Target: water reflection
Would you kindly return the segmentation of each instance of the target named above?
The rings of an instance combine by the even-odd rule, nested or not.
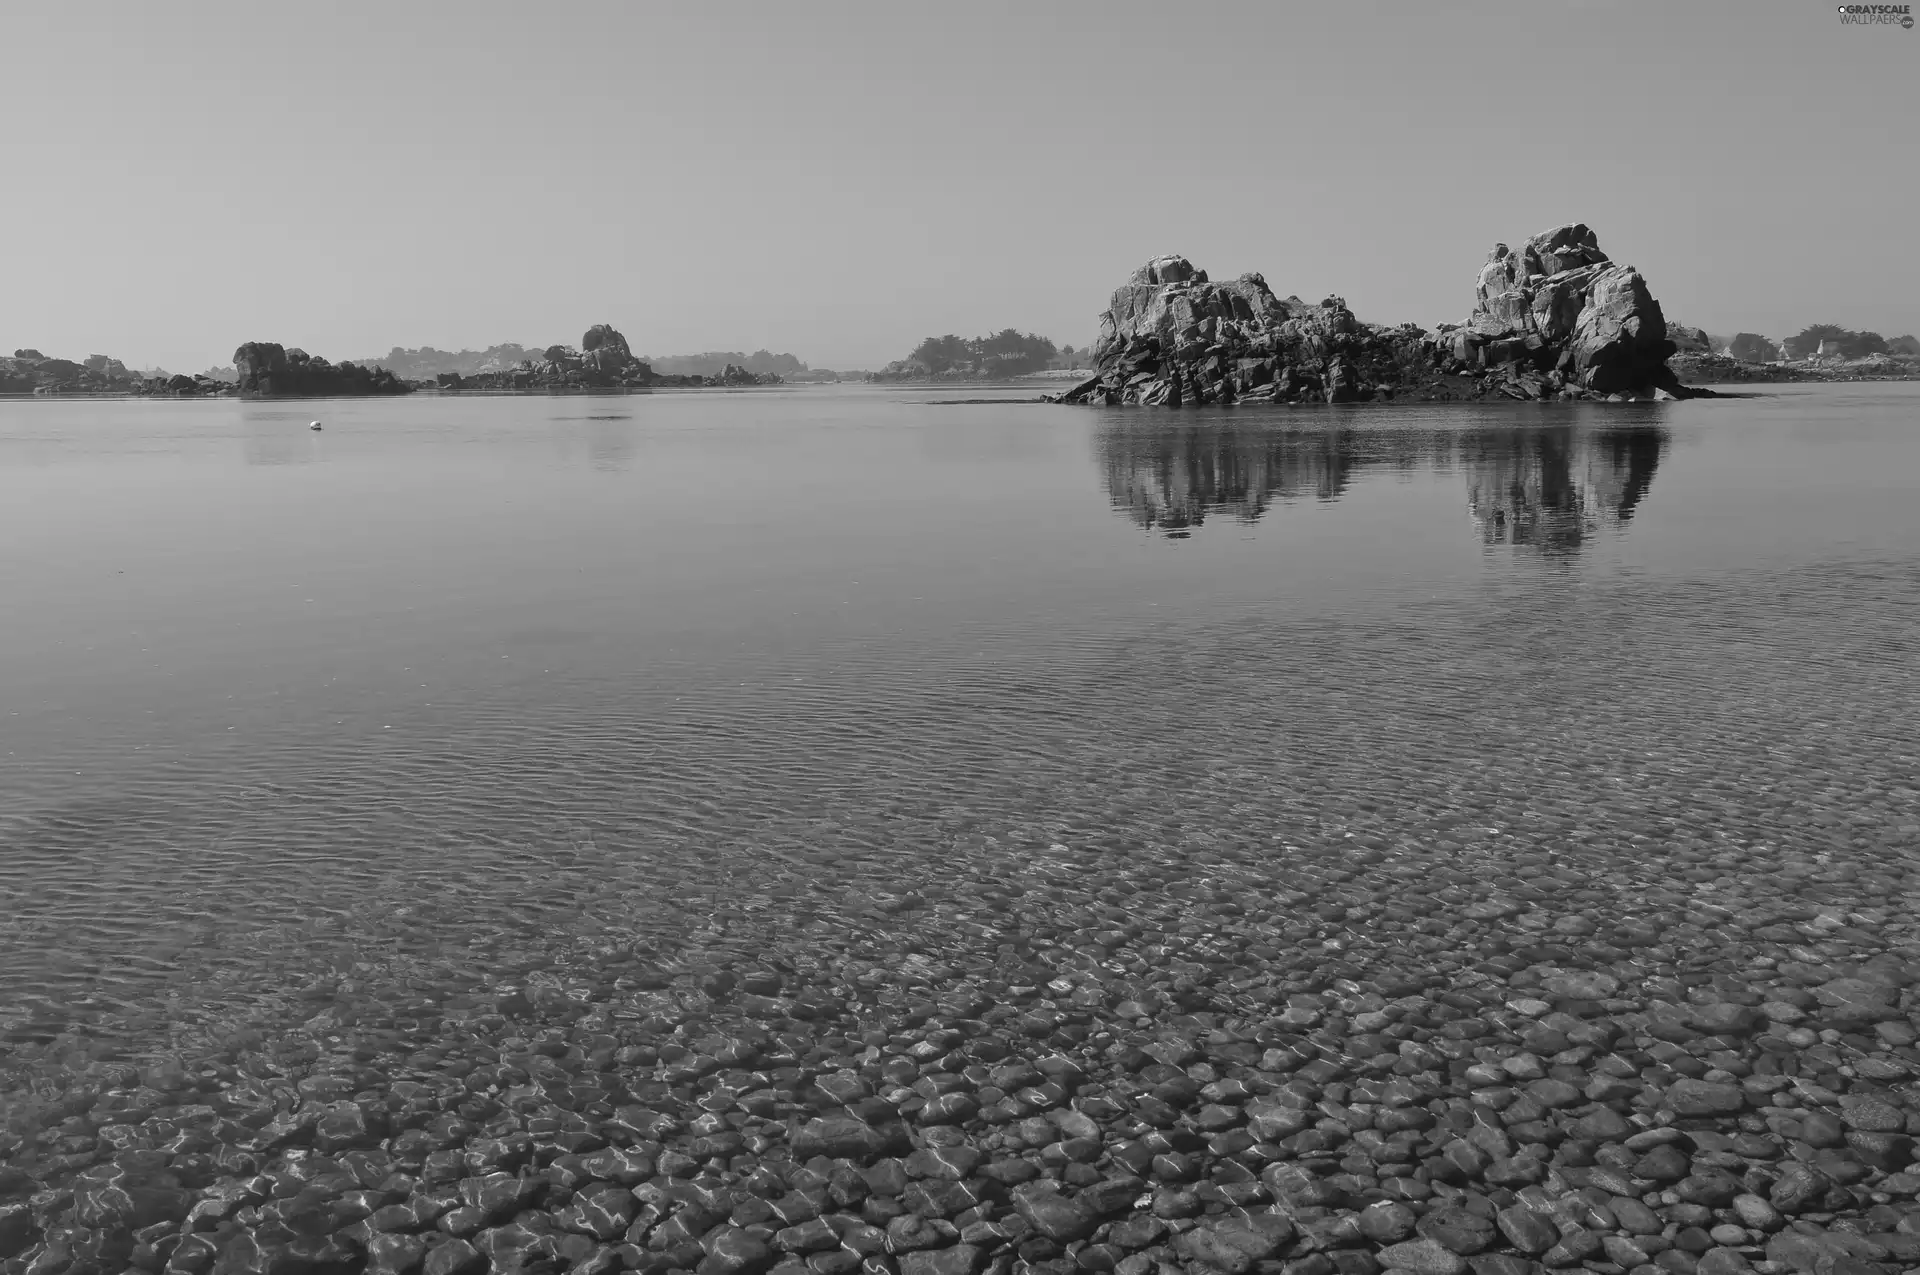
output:
[[[603,472],[620,472],[630,468],[638,453],[638,428],[631,414],[611,411],[575,416],[560,417],[557,435],[567,453],[574,456],[583,453],[590,467]]]
[[[1136,418],[1111,420],[1098,431],[1097,445],[1113,505],[1140,526],[1179,537],[1221,515],[1246,524],[1257,521],[1276,500],[1337,500],[1365,469],[1459,471],[1465,478],[1468,510],[1485,543],[1529,546],[1548,553],[1572,552],[1602,528],[1627,521],[1646,494],[1668,442],[1667,430],[1645,423],[1599,426],[1564,424],[1420,429],[1312,425],[1227,419],[1193,420],[1173,425]]]
[[[1487,432],[1463,438],[1461,464],[1468,476],[1470,508],[1486,544],[1529,545],[1546,552],[1572,552],[1604,525],[1628,521],[1650,484],[1665,443],[1664,433],[1651,427],[1594,433],[1577,433],[1569,426],[1547,430]]]
[[[261,419],[250,417],[246,420],[243,441],[243,453],[246,464],[253,466],[282,466],[314,463],[319,457],[320,440],[317,434],[307,428],[306,417],[296,423],[291,416],[281,418]]]

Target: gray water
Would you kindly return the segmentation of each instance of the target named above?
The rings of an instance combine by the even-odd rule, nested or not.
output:
[[[1920,394],[1913,385],[1849,385],[1685,404],[1104,411],[866,388],[676,395],[271,403],[0,402],[0,1074],[181,1051],[298,1026],[313,986],[437,989],[540,977],[614,943],[639,944],[665,967],[782,947],[803,970],[809,935],[839,926],[892,959],[947,960],[922,908],[978,929],[968,898],[1137,855],[1338,846],[1459,852],[1505,836],[1621,854],[1653,838],[1910,859],[1919,847]]]

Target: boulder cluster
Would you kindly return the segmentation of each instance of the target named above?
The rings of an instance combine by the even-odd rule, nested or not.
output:
[[[288,349],[276,343],[250,342],[237,348],[232,359],[238,375],[237,392],[243,398],[400,395],[412,392],[413,386],[386,370],[349,362],[335,364],[297,348]]]
[[[1329,402],[1392,400],[1637,398],[1687,395],[1665,363],[1674,350],[1662,312],[1637,270],[1611,262],[1588,227],[1571,223],[1532,237],[1518,252],[1497,243],[1477,282],[1475,307],[1467,323],[1429,333],[1415,325],[1362,324],[1339,296],[1311,305],[1294,296],[1279,300],[1258,273],[1217,284],[1182,256],[1159,257],[1143,266],[1113,295],[1093,351],[1097,374],[1054,401],[1157,405],[1246,401]]]

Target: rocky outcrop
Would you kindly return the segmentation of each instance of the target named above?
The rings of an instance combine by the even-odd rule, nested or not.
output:
[[[708,384],[730,387],[752,386],[781,383],[782,378],[775,374],[756,374],[729,362],[717,376],[706,378]]]
[[[1496,243],[1476,285],[1476,306],[1467,326],[1470,333],[1490,344],[1519,341],[1536,365],[1549,362],[1571,383],[1596,394],[1649,392],[1672,384],[1665,362],[1675,352],[1661,308],[1637,270],[1610,261],[1590,228],[1578,223],[1561,226],[1530,239],[1518,253]]]
[[[81,394],[123,394],[140,392],[143,377],[129,369],[122,361],[96,353],[80,361],[49,357],[36,348],[15,349],[12,358],[0,357],[0,393],[48,395]]]
[[[775,374],[757,374],[730,363],[714,375],[659,375],[648,362],[634,355],[625,337],[610,325],[600,324],[588,329],[578,346],[556,345],[510,369],[472,374],[445,371],[436,378],[442,390],[552,391],[649,388],[654,387],[743,386],[777,384],[783,379]]]
[[[1674,352],[1663,314],[1637,270],[1611,262],[1588,227],[1571,223],[1532,237],[1517,251],[1497,243],[1477,278],[1475,306],[1467,324],[1430,333],[1410,324],[1393,327],[1360,322],[1338,296],[1310,305],[1296,297],[1278,298],[1258,273],[1218,284],[1182,256],[1150,260],[1111,297],[1094,350],[1095,375],[1053,401],[1158,405],[1239,401],[1338,402],[1397,399],[1435,400],[1686,396],[1665,362]]]
[[[567,390],[645,388],[660,381],[649,364],[634,356],[625,337],[610,325],[597,324],[587,330],[578,348],[557,344],[511,368],[465,375],[456,372],[442,373],[437,379],[443,389],[488,390]]]
[[[1674,356],[1668,365],[1684,385],[1702,385],[1742,383],[1785,383],[1822,381],[1836,378],[1806,365],[1746,361],[1722,354],[1681,353]]]
[[[1667,325],[1668,339],[1673,342],[1676,354],[1691,354],[1700,355],[1713,353],[1713,339],[1704,329],[1683,325],[1669,321]]]
[[[398,395],[412,392],[414,387],[386,370],[348,362],[336,365],[298,348],[289,349],[271,342],[248,342],[237,349],[232,360],[238,373],[237,393],[244,398],[360,396]]]

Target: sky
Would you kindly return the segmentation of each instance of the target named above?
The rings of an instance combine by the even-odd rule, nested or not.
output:
[[[1219,278],[1257,269],[1280,295],[1343,296],[1365,321],[1462,322],[1490,245],[1585,220],[1613,259],[1639,266],[1670,318],[1720,333],[1785,334],[1817,321],[1896,334],[1920,330],[1920,28],[1842,26],[1831,0],[1623,3],[1475,0],[1452,3],[913,3],[338,3],[310,6],[112,0],[11,10],[0,94],[0,346],[197,372],[250,340],[277,341],[340,361],[404,347],[576,343],[589,325],[611,321],[640,354],[771,348],[826,368],[872,368],[903,356],[925,335],[1018,329],[1084,345],[1110,292],[1143,260],[1177,251]]]

